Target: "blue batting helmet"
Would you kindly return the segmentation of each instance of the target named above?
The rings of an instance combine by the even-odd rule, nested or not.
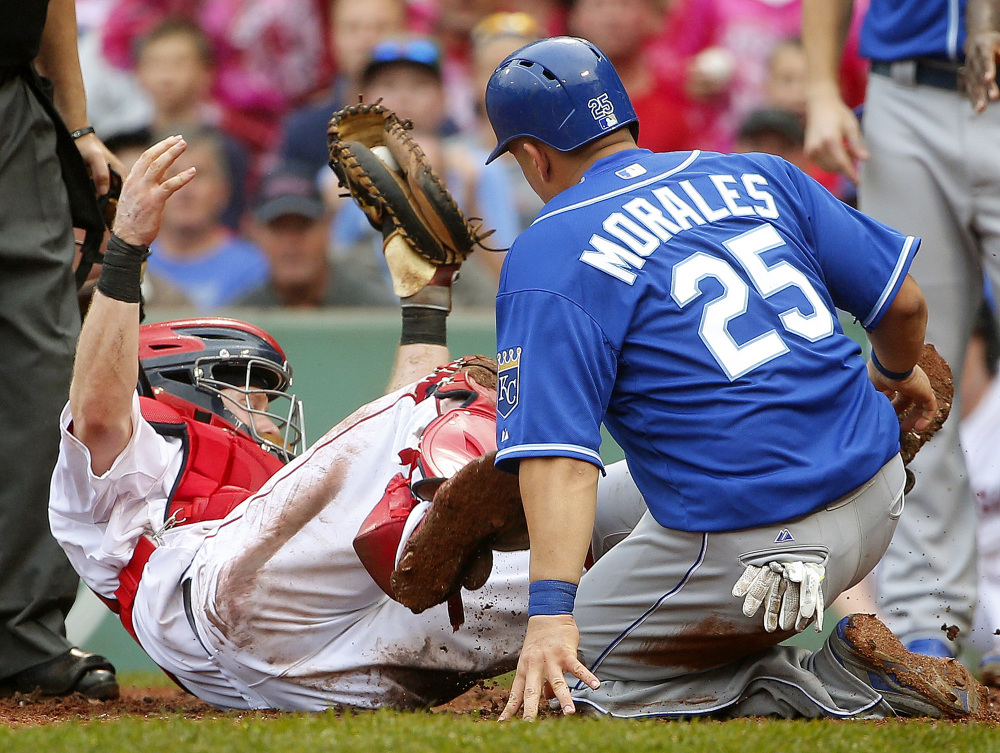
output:
[[[635,137],[638,132],[638,121],[635,111],[617,72],[605,55],[587,40],[566,36],[549,38],[528,44],[510,55],[499,65],[488,82],[485,98],[487,113],[499,144],[488,157],[487,164],[507,150],[511,141],[519,137],[532,137],[560,151],[570,151],[623,126],[631,126]]]

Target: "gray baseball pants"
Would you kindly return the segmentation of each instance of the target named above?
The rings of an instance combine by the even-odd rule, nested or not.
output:
[[[863,124],[871,159],[861,167],[860,206],[868,215],[924,240],[909,272],[925,292],[929,310],[926,341],[934,344],[955,372],[956,398],[951,418],[911,463],[917,483],[907,498],[907,508],[879,572],[880,607],[889,626],[904,642],[922,638],[943,638],[941,624],[958,625],[963,636],[970,632],[976,600],[976,511],[958,438],[959,392],[964,357],[983,291],[982,267],[989,273],[995,290],[1000,290],[1000,107],[993,103],[979,116],[958,92],[926,86],[901,84],[886,76],[871,75]]]
[[[662,528],[650,515],[623,462],[608,467],[608,477],[602,481],[593,543],[596,562],[581,580],[574,615],[581,632],[580,658],[603,683],[594,691],[569,677],[577,704],[616,716],[767,715],[794,717],[893,715],[878,693],[844,670],[825,646],[817,652],[777,645],[794,633],[790,631],[765,632],[762,611],[750,619],[742,613],[743,599],[731,596],[732,587],[748,565],[790,558],[826,564],[823,592],[828,603],[865,576],[884,554],[903,508],[904,469],[897,455],[864,485],[808,516],[758,528],[718,533],[693,533]]]

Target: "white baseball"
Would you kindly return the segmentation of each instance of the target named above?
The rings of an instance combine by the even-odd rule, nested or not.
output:
[[[385,146],[379,146],[372,147],[371,151],[392,170],[396,171],[400,170],[400,167],[389,149]]]

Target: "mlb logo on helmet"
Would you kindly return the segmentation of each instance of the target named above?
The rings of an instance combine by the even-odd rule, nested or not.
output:
[[[589,100],[588,106],[594,119],[598,122],[602,129],[606,130],[614,127],[618,124],[618,120],[614,113],[614,107],[607,92]]]
[[[518,399],[519,369],[522,348],[518,347],[499,352],[497,358],[498,363],[497,400],[497,411],[499,415],[505,418],[512,412],[517,405]]]

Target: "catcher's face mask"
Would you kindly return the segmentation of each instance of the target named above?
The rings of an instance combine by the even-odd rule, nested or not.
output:
[[[194,376],[196,387],[219,397],[230,420],[237,429],[245,431],[262,447],[287,463],[302,451],[304,444],[304,422],[302,402],[294,395],[277,388],[287,373],[278,374],[273,363],[256,359],[234,362],[208,357],[195,361]]]
[[[260,447],[287,463],[302,451],[305,444],[302,402],[289,392],[292,375],[283,351],[275,340],[263,330],[244,322],[219,318],[181,320],[145,325],[140,328],[140,362],[150,391],[161,390],[197,409],[207,422],[210,414],[219,417],[253,439]]]

